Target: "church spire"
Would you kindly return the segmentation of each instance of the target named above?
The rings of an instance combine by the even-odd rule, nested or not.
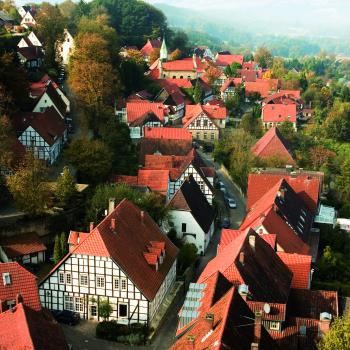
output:
[[[168,57],[168,53],[166,44],[165,40],[165,36],[164,35],[160,51],[160,60],[162,60],[166,61]]]

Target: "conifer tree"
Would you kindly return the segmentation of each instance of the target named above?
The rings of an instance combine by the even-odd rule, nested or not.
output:
[[[56,264],[61,260],[62,256],[61,244],[60,239],[58,235],[56,235],[55,239],[54,248],[53,259],[55,264]]]
[[[68,252],[68,247],[66,234],[63,232],[62,231],[60,238],[61,254],[61,260]]]

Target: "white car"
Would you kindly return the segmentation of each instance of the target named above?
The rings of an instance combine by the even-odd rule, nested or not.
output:
[[[234,209],[238,208],[237,207],[237,205],[234,199],[230,198],[228,198],[227,201],[229,208]]]

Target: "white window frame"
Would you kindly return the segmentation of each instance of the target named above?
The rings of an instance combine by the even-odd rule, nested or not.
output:
[[[105,276],[97,275],[96,278],[96,288],[105,288]],[[104,281],[103,282],[103,283],[100,282]]]
[[[277,322],[271,321],[269,325],[269,329],[272,330],[278,330],[276,331],[280,330],[280,326],[279,322]]]
[[[7,272],[2,274],[3,279],[3,283],[6,287],[6,285],[10,285],[11,283],[11,278],[10,273]]]
[[[67,295],[65,295],[64,298],[64,309],[67,310],[74,311],[74,303],[73,296]]]
[[[125,291],[127,291],[127,279],[125,278],[121,278],[120,281],[120,290]]]
[[[71,285],[72,283],[72,277],[71,273],[66,273],[65,275],[66,283],[67,285]]]
[[[63,272],[59,272],[58,275],[58,280],[59,284],[65,284],[65,273]]]
[[[123,302],[119,303],[118,304],[118,318],[128,318],[129,314],[129,308],[127,303],[121,303]],[[120,306],[122,305],[126,306],[127,309],[126,316],[121,316],[120,313]]]
[[[75,310],[76,312],[80,312],[83,313],[84,311],[84,298],[82,297],[76,297],[74,298]]]
[[[114,277],[113,282],[113,289],[116,290],[120,290],[120,279],[118,277]]]
[[[79,277],[79,282],[80,286],[88,286],[88,275],[86,274],[80,274]],[[82,281],[83,277],[85,279],[86,277],[86,281],[84,281],[85,282],[87,283],[83,283],[83,280]]]

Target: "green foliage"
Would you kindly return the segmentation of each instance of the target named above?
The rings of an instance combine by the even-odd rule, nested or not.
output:
[[[271,67],[273,61],[273,57],[271,52],[265,47],[264,48],[263,46],[258,48],[254,56],[254,62],[255,60],[258,64],[259,62],[260,67],[265,68]]]
[[[158,37],[162,35],[162,31],[166,28],[166,18],[163,13],[152,6],[142,1],[132,0],[125,1],[123,0],[94,0],[89,4],[92,9],[103,6],[110,17],[110,21],[111,25],[119,35],[121,40],[121,45],[142,47],[148,38],[156,39]]]
[[[57,234],[55,237],[54,247],[53,258],[54,264],[57,264],[62,258],[62,250],[61,245],[60,238]]]
[[[195,104],[201,103],[203,98],[203,91],[201,85],[197,79],[197,81],[195,85],[193,95],[193,99]]]
[[[126,198],[135,204],[142,210],[148,212],[151,217],[157,222],[167,218],[168,212],[168,206],[167,208],[161,195],[153,192],[147,193],[142,193],[123,184],[116,185],[110,184],[102,184],[97,187],[90,201],[90,205],[88,209],[87,214],[89,221],[98,222],[103,216],[104,211],[108,208],[108,202],[109,198],[114,198],[117,206],[124,198]]]
[[[73,199],[77,192],[76,185],[76,183],[73,176],[72,176],[68,167],[64,167],[63,170],[62,174],[58,177],[55,190],[55,195],[57,199],[58,199],[61,205],[65,206],[70,203],[72,199]]]
[[[326,136],[335,140],[342,141],[350,141],[350,103],[342,103],[337,101],[329,113],[324,123]]]
[[[235,62],[233,62],[233,63],[225,68],[224,72],[226,76],[231,77],[235,77],[239,76],[237,70],[242,68],[242,67],[239,63]]]
[[[102,141],[98,140],[78,139],[74,139],[71,143],[66,153],[67,157],[70,162],[77,170],[77,176],[80,181],[95,184],[107,179],[110,174],[112,163],[113,154],[109,148]]]
[[[47,174],[47,169],[44,163],[33,156],[34,155],[28,151],[23,162],[15,173],[7,178],[7,185],[10,192],[13,197],[17,207],[19,209],[30,215],[37,215],[43,213],[49,203],[49,191],[47,183],[44,182]]]
[[[185,271],[187,267],[191,266],[195,261],[197,257],[197,247],[192,243],[184,243],[180,249],[180,251],[178,257],[179,271],[183,272]]]
[[[62,231],[60,238],[60,244],[61,254],[61,258],[63,258],[68,252],[68,248],[67,237],[65,233],[63,232]]]
[[[337,194],[341,201],[345,203],[349,203],[350,201],[350,157],[347,157],[344,161],[341,166],[340,174],[336,176],[335,181],[335,188],[337,192]]]
[[[112,305],[109,303],[108,299],[102,299],[104,300],[100,300],[98,304],[98,315],[105,321],[109,318],[113,311]]]
[[[245,131],[251,135],[256,138],[260,138],[262,135],[262,125],[260,117],[256,117],[255,113],[257,112],[251,111],[253,112],[248,112],[244,114],[241,120],[240,124],[240,128],[244,129]]]
[[[337,318],[332,322],[331,326],[330,331],[325,334],[318,345],[318,350],[340,350],[338,349],[346,350],[350,350],[350,313],[349,313],[343,317]]]

